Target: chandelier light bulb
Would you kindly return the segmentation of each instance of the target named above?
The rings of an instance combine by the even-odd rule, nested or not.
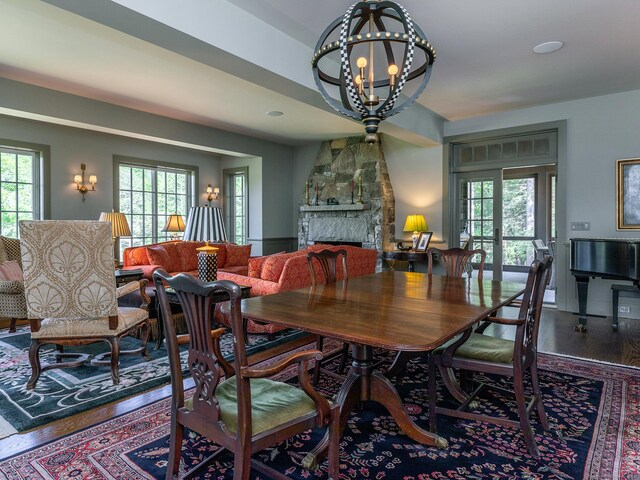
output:
[[[397,75],[397,74],[399,70],[397,66],[398,65],[392,64],[390,66],[389,64],[388,71],[389,75],[393,76]]]
[[[366,67],[367,65],[367,61],[365,57],[359,57],[357,61],[357,67],[361,69]]]

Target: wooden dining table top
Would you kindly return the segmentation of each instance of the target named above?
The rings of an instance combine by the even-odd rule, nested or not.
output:
[[[370,275],[352,278],[343,281],[242,300],[242,311],[245,318],[299,329],[346,342],[405,351],[430,351],[467,329],[490,313],[509,303],[523,293],[524,285],[518,283],[450,277],[417,273],[386,271]]]

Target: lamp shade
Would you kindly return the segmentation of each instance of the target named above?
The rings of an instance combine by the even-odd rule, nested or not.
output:
[[[406,219],[403,231],[408,232],[416,232],[427,231],[427,225],[424,216],[421,214],[416,214],[412,215],[408,215]]]
[[[99,219],[99,221],[106,221],[111,222],[112,226],[112,236],[113,238],[125,236],[131,236],[131,232],[125,215],[124,213],[116,212],[101,212]]]
[[[165,226],[162,231],[167,232],[184,232],[185,228],[185,224],[182,215],[173,214],[167,218],[167,222]]]
[[[184,233],[184,240],[197,241],[208,241],[212,242],[221,241],[227,241],[227,237],[222,215],[220,208],[216,207],[205,206],[201,207],[192,207],[189,212]]]

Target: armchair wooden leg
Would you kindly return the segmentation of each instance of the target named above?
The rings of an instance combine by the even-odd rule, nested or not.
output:
[[[141,333],[141,354],[145,359],[147,356],[147,344],[149,336],[150,330],[150,326],[149,322],[145,322],[147,323],[143,323],[140,327]]]
[[[338,370],[338,373],[343,374],[348,360],[349,352],[350,345],[348,343],[344,343],[343,345],[340,362]]]
[[[17,319],[15,318],[11,318],[10,326],[9,329],[9,333],[13,333],[16,332],[16,323]]]
[[[523,377],[522,372],[517,372],[516,370],[514,377],[514,384],[517,409],[520,421],[520,425],[529,453],[535,458],[539,458],[539,452],[536,443],[534,434],[529,421],[529,413],[527,407],[527,403],[524,390]]]
[[[111,374],[114,386],[115,385],[119,384],[119,368],[118,364],[119,360],[119,350],[120,352],[119,339],[114,337],[113,337],[109,340],[110,346],[111,344],[110,358]]]
[[[29,390],[34,389],[41,372],[41,365],[39,357],[39,350],[42,345],[38,340],[33,340],[32,338],[29,351],[29,361],[31,366],[32,372],[31,376],[27,383],[26,388]]]
[[[172,480],[178,477],[181,457],[181,451],[184,434],[184,426],[176,421],[175,412],[172,412],[171,427],[171,431],[169,445],[168,461],[166,473],[166,480]]]
[[[249,447],[242,450],[244,451],[236,451],[234,458],[234,469],[233,480],[249,480],[250,476],[251,462],[251,458],[250,445],[247,446]]]
[[[547,416],[545,411],[539,384],[538,371],[536,362],[534,361],[531,365],[530,370],[532,382],[532,387],[533,393],[536,403],[536,408],[539,420],[544,430],[547,431],[549,430],[549,424]]]

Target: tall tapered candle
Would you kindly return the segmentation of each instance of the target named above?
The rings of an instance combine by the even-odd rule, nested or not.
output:
[[[351,187],[351,191],[353,194],[354,190],[354,181],[352,178]]]

